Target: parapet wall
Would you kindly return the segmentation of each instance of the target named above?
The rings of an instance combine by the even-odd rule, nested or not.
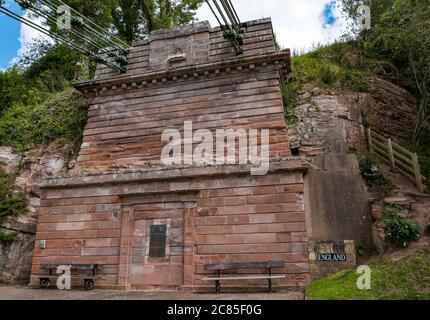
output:
[[[148,39],[135,41],[128,56],[127,76],[137,75],[154,71],[166,70],[169,66],[166,62],[168,57],[174,55],[176,49],[181,49],[186,57],[186,61],[179,61],[170,67],[186,66],[221,61],[238,58],[235,53],[229,41],[223,37],[223,31],[218,27],[212,29],[208,21],[200,22],[171,30],[160,30],[152,32]],[[244,52],[240,58],[276,52],[271,19],[262,19],[245,23],[244,46],[243,45]],[[96,80],[100,80],[117,78],[122,76],[103,65],[99,65],[96,74]]]

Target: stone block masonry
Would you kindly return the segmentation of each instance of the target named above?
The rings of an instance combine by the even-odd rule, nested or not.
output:
[[[286,268],[275,271],[287,278],[274,281],[274,288],[301,288],[310,281],[303,176],[308,167],[301,158],[291,156],[280,87],[290,74],[290,51],[275,51],[271,21],[265,19],[246,23],[244,54],[237,57],[229,42],[223,39],[220,28],[212,29],[207,22],[174,29],[154,32],[148,39],[136,42],[128,57],[130,62],[126,75],[113,74],[103,66],[98,66],[96,80],[75,86],[86,95],[89,105],[88,118],[82,145],[75,168],[69,176],[45,179],[41,186],[42,197],[32,269],[32,284],[37,285],[39,276],[46,273],[40,268],[41,264],[103,264],[104,268],[95,286],[102,288],[213,291],[213,284],[201,280],[211,274],[204,271],[204,264],[222,262],[250,262],[283,260]],[[161,152],[166,143],[161,138],[164,129],[183,130],[185,121],[192,121],[194,130],[206,129],[214,133],[218,129],[270,129],[270,167],[267,176],[251,176],[249,164],[203,165],[180,165],[164,166],[160,160]],[[251,290],[268,286],[266,281],[239,281],[223,286],[232,290]],[[165,238],[158,238],[152,232],[165,229]],[[47,240],[45,249],[38,246],[39,240]]]

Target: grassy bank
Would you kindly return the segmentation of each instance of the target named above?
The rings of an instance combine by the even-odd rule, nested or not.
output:
[[[368,264],[372,271],[371,277],[372,283],[372,290],[359,290],[356,286],[357,279],[360,275],[356,273],[356,270],[346,270],[314,282],[309,285],[306,291],[306,298],[312,300],[430,300],[430,295],[430,247],[403,258],[395,263],[385,258],[381,258],[379,261]]]

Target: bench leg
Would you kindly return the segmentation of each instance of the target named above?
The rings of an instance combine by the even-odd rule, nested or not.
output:
[[[221,281],[217,280],[216,279],[215,284],[216,293],[220,293],[221,285],[220,287],[220,282]]]
[[[84,282],[84,287],[86,291],[89,291],[94,289],[94,281],[89,279],[85,279]]]
[[[47,289],[50,288],[51,283],[50,279],[46,278],[40,278],[40,289],[45,289],[43,288]]]
[[[272,291],[272,280],[271,278],[268,279],[269,287],[269,293],[273,292]],[[268,268],[269,274],[270,278],[272,276],[272,271],[270,267]]]

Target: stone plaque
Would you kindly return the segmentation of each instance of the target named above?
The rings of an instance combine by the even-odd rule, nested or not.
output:
[[[346,253],[318,253],[317,256],[317,261],[322,262],[345,262],[347,261],[347,257]]]
[[[152,258],[165,258],[166,256],[166,247],[167,229],[167,225],[151,225],[150,228],[150,238],[149,257]]]

